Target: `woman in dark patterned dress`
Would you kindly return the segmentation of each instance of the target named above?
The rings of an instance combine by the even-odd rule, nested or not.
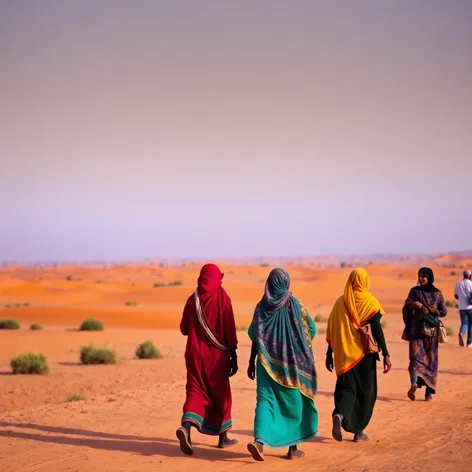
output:
[[[436,393],[436,385],[438,366],[438,335],[440,319],[447,315],[447,309],[442,292],[434,286],[434,274],[430,268],[424,267],[418,271],[418,286],[411,289],[402,311],[405,325],[405,337],[409,342],[409,370],[411,386],[407,396],[414,402],[416,389],[426,386],[425,401],[432,401],[432,395]]]

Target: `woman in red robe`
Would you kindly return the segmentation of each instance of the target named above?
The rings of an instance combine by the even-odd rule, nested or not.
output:
[[[180,327],[181,332],[187,339],[185,358],[187,373],[186,396],[180,428],[176,432],[183,454],[193,455],[190,431],[193,425],[200,433],[219,436],[218,448],[222,448],[236,444],[236,440],[228,438],[227,432],[232,426],[231,414],[232,398],[229,378],[238,371],[236,350],[237,346],[237,339],[235,323],[231,300],[222,286],[223,274],[215,264],[207,264],[202,267],[195,292],[189,297],[185,306]]]

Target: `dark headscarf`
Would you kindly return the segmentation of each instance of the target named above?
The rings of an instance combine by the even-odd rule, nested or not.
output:
[[[422,291],[428,292],[429,293],[433,292],[437,292],[440,290],[434,286],[434,275],[433,270],[427,267],[423,267],[419,269],[418,274],[423,273],[426,277],[428,281],[428,283],[424,285],[418,285],[416,288]]]

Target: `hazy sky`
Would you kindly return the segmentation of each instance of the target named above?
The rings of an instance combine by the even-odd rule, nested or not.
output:
[[[472,247],[472,1],[457,1],[307,1],[50,0],[0,0],[0,259],[72,259],[97,258],[274,256],[374,252],[429,252],[466,249]]]

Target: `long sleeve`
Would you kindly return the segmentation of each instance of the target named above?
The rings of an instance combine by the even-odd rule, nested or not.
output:
[[[381,315],[379,311],[370,321],[370,324],[373,336],[380,348],[383,356],[389,356],[383,331],[381,324],[380,325]]]
[[[182,335],[187,336],[189,332],[189,330],[190,320],[189,320],[191,313],[191,306],[190,304],[192,299],[190,297],[187,301],[183,311],[182,319],[180,325],[180,330]]]
[[[228,296],[228,302],[225,308],[224,317],[225,340],[226,344],[231,350],[236,350],[238,342],[236,329],[235,320],[233,309],[231,301]]]
[[[257,343],[254,341],[253,340],[251,348],[250,363],[254,363],[257,355],[258,350],[257,347]]]
[[[437,312],[436,314],[440,317],[445,317],[447,314],[447,309],[446,305],[442,292],[440,292],[439,295],[437,307]]]

